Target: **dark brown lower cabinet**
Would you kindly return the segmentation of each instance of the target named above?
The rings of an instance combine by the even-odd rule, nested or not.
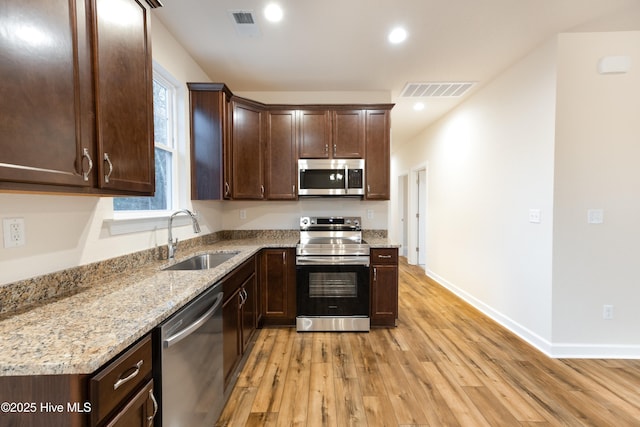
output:
[[[152,426],[158,409],[154,395],[152,375],[152,356],[151,337],[147,335],[97,371],[90,375],[41,375],[0,377],[0,402],[15,402],[14,410],[0,412],[0,425],[27,427],[116,427]]]
[[[296,281],[295,248],[276,248],[274,249],[264,249],[261,254],[260,273],[260,282],[262,323],[266,325],[275,325],[290,326],[295,325],[296,309]]]
[[[223,322],[223,363],[225,390],[234,383],[234,373],[249,345],[256,329],[257,309],[257,292],[256,259],[252,257],[223,279],[223,291],[225,295],[222,312]]]
[[[104,426],[106,427],[150,427],[154,426],[154,419],[158,409],[153,392],[153,380],[150,380],[139,392],[128,401],[126,405],[119,413],[115,415],[113,419]]]
[[[372,249],[370,253],[371,259],[371,269],[370,273],[371,281],[371,307],[370,312],[371,326],[396,326],[396,322],[398,317],[398,248],[385,248],[383,249]]]

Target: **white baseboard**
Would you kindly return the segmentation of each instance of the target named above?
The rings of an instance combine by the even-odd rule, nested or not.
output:
[[[426,274],[431,279],[480,311],[484,314],[522,339],[549,357],[554,358],[592,358],[621,359],[640,359],[640,345],[616,345],[552,343],[533,332],[512,319],[459,288],[433,272],[427,269]]]

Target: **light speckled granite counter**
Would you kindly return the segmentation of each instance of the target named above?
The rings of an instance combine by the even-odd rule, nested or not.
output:
[[[0,376],[67,374],[90,374],[151,330],[199,294],[217,282],[239,265],[263,248],[295,247],[298,235],[285,233],[277,235],[266,234],[259,237],[219,241],[190,247],[183,242],[173,262],[178,262],[193,255],[206,252],[223,252],[240,251],[237,255],[214,269],[198,271],[162,271],[169,264],[167,260],[149,261],[142,266],[126,269],[101,281],[79,289],[74,294],[5,314],[0,319]],[[397,247],[382,237],[374,235],[365,239],[373,247]]]

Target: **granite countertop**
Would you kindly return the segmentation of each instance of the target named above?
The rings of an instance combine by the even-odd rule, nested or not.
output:
[[[150,262],[132,272],[114,275],[99,284],[88,287],[72,295],[3,317],[0,321],[0,335],[2,339],[0,350],[0,376],[71,374],[90,374],[154,328],[190,301],[263,248],[295,247],[298,238],[289,237],[277,239],[256,239],[224,240],[187,249],[179,249],[175,261],[162,260]],[[237,252],[237,254],[214,269],[195,271],[162,271],[164,267],[201,253],[210,252]],[[371,247],[399,247],[382,238],[366,239]]]

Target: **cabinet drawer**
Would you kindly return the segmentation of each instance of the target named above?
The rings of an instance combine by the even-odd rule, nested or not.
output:
[[[395,248],[386,248],[384,249],[372,249],[370,253],[371,264],[392,264],[396,265],[398,262],[398,250]]]
[[[125,399],[151,377],[152,363],[152,352],[151,337],[147,336],[112,362],[107,365],[98,373],[90,379],[90,391],[92,406],[92,425],[95,425],[114,410]]]

